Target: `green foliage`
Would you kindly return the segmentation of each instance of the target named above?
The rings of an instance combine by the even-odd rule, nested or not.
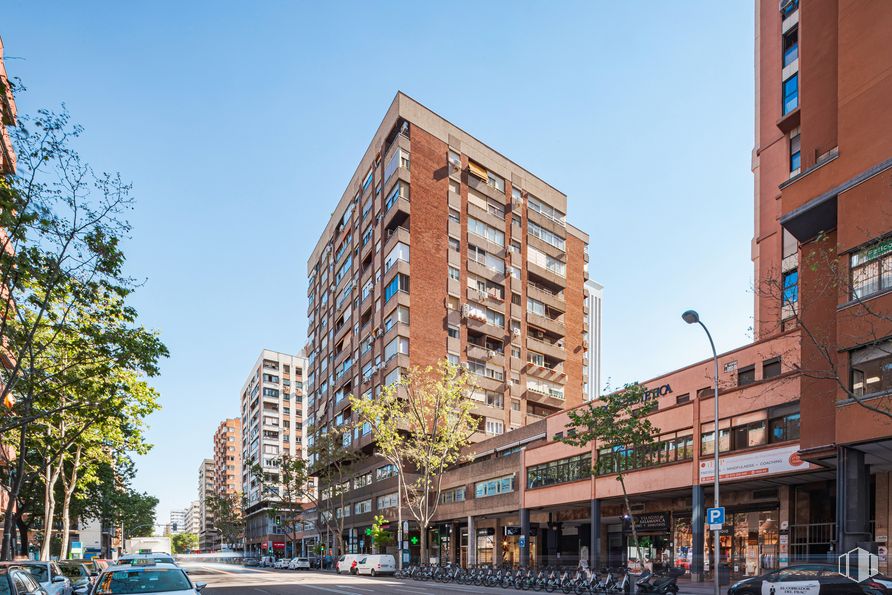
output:
[[[218,530],[223,544],[234,547],[242,542],[245,531],[245,517],[244,512],[246,505],[245,497],[239,493],[229,493],[225,494],[212,494],[207,500],[206,504],[213,519],[214,528]]]
[[[182,532],[184,533],[176,533],[171,536],[171,546],[174,554],[179,553],[189,553],[198,548],[199,542],[199,538],[196,534]]]
[[[381,515],[375,515],[370,531],[371,542],[373,547],[379,552],[383,551],[382,548],[393,544],[395,540],[393,533],[384,527],[390,523]]]

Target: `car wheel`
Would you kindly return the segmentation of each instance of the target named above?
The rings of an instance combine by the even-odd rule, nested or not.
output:
[[[373,569],[371,569],[370,573],[373,578],[376,574],[375,570]]]

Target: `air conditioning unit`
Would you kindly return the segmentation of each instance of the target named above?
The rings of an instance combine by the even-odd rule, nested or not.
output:
[[[524,203],[523,198],[521,197],[513,197],[512,200],[512,206],[517,207],[521,207]]]
[[[477,289],[477,294],[478,298],[482,301],[486,301],[488,297],[488,293],[484,290]]]
[[[519,328],[514,328],[511,335],[519,337],[521,334],[521,329]]]
[[[462,304],[461,309],[462,315],[463,317],[467,317],[469,315],[470,311],[470,305],[468,304]]]
[[[488,357],[491,358],[495,357],[496,355],[496,351],[494,350],[489,350],[488,353]]]
[[[468,362],[461,362],[460,364],[461,368],[467,370],[469,369],[469,365]]]

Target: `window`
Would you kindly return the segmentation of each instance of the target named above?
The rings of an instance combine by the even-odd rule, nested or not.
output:
[[[883,392],[892,389],[892,340],[886,340],[854,351],[850,353],[851,369],[851,386],[853,393],[857,396],[861,396]]]
[[[497,420],[487,419],[485,425],[485,430],[486,434],[495,435],[501,435],[504,431],[504,424],[502,420]]]
[[[799,0],[782,0],[780,4],[780,9],[783,19],[785,19],[795,12],[799,7]]]
[[[397,471],[396,467],[392,464],[388,464],[381,467],[377,468],[376,473],[376,480],[380,481],[397,475]]]
[[[534,314],[545,317],[546,315],[546,309],[545,304],[537,300],[528,297],[527,302],[527,311]]]
[[[465,486],[444,490],[440,495],[440,504],[446,504],[465,501]]]
[[[783,274],[783,291],[782,314],[783,318],[788,318],[792,316],[797,312],[798,302],[798,270],[794,269]]]
[[[448,269],[449,278],[458,281],[460,278],[460,271],[457,267],[449,266]]]
[[[361,514],[365,514],[371,512],[371,499],[358,502],[354,505],[354,513],[358,515]]]
[[[565,215],[553,207],[542,202],[532,195],[528,195],[527,201],[530,209],[562,225],[565,225]]]
[[[449,165],[456,169],[461,169],[461,159],[459,153],[449,148],[447,157]]]
[[[487,172],[487,184],[500,192],[504,193],[505,189],[505,182],[503,178],[491,172]]]
[[[356,477],[354,481],[354,489],[358,489],[366,486],[372,483],[372,473],[368,473]]]
[[[546,254],[538,249],[528,246],[527,250],[529,262],[538,266],[542,267],[555,274],[562,277],[566,277],[566,267],[565,263],[558,259]]]
[[[468,231],[486,239],[500,246],[504,246],[504,233],[476,219],[469,217],[468,220]]]
[[[362,189],[363,191],[367,189],[371,184],[373,180],[373,172],[371,168],[370,168],[364,181],[362,185]]]
[[[384,324],[385,332],[390,330],[397,323],[409,324],[409,309],[404,306],[399,306],[385,319]]]
[[[399,198],[403,198],[409,201],[409,186],[401,181],[396,184],[385,202],[384,211],[388,211]]]
[[[378,511],[379,510],[390,508],[396,508],[398,503],[398,493],[393,493],[387,495],[377,497],[376,507]]]
[[[384,360],[388,361],[399,353],[400,354],[408,355],[409,351],[409,339],[398,336],[391,341],[385,346],[384,353]]]
[[[469,244],[468,249],[468,255],[469,259],[483,266],[500,274],[504,274],[505,266],[503,260],[494,255],[488,253],[484,250],[472,244]]]
[[[685,430],[660,435],[655,443],[637,449],[632,447],[622,446],[607,447],[599,449],[595,471],[597,475],[606,475],[623,471],[693,459],[693,430]]]
[[[449,245],[449,249],[453,250],[457,252],[460,252],[460,244],[459,240],[454,238],[450,236],[448,239]]]
[[[454,222],[456,223],[460,223],[460,215],[458,211],[452,208],[449,208],[449,220]]]
[[[510,275],[518,280],[521,279],[521,271],[520,267],[512,266],[510,268]]]
[[[449,337],[452,338],[458,339],[459,337],[459,329],[456,327],[451,325],[447,327],[447,332]]]
[[[529,467],[527,471],[527,487],[531,489],[535,488],[582,480],[592,475],[591,454],[584,454]]]
[[[475,483],[475,498],[481,498],[514,492],[514,474],[502,477]]]
[[[561,250],[565,250],[565,239],[543,228],[530,220],[528,223],[528,230],[530,235],[536,237]]]
[[[763,379],[767,379],[779,376],[781,373],[781,357],[763,361],[762,375]]]
[[[798,108],[798,73],[793,75],[783,82],[783,96],[782,113],[785,115]]]
[[[398,291],[408,292],[409,288],[409,277],[403,274],[397,274],[385,288],[385,302],[389,301]]]
[[[851,273],[851,299],[860,299],[875,293],[892,288],[892,238],[888,238],[851,255],[850,263]]]
[[[801,159],[800,136],[798,130],[795,134],[791,135],[790,142],[790,160],[789,165],[791,174],[799,173],[801,166]]]
[[[678,395],[676,397],[676,404],[684,404],[690,402],[690,393],[684,393],[686,394]]]
[[[385,272],[391,268],[395,264],[397,260],[402,260],[406,262],[410,262],[410,251],[409,246],[401,242],[397,242],[385,259],[384,270]]]
[[[769,441],[772,443],[796,440],[800,438],[800,414],[798,410],[798,403],[779,407],[769,411]]]
[[[798,27],[794,27],[783,36],[783,68],[791,64],[798,59]]]
[[[500,393],[492,391],[486,391],[486,402],[487,406],[498,408],[500,409],[504,407],[504,395]]]
[[[752,365],[745,368],[739,369],[737,372],[737,380],[738,386],[742,386],[754,383],[755,381],[755,367],[756,366]]]
[[[395,173],[398,167],[403,167],[408,170],[410,163],[410,158],[409,153],[400,148],[398,148],[394,153],[390,160],[386,165],[384,169],[384,173],[383,177],[385,181],[394,173]]]

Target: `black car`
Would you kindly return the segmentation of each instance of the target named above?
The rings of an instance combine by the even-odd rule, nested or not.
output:
[[[840,574],[834,566],[827,564],[799,564],[776,570],[760,576],[748,578],[735,583],[728,589],[728,595],[886,595],[885,578],[880,576],[858,583]]]
[[[20,567],[12,566],[4,566],[0,568],[0,595],[47,595],[47,591],[40,585],[30,572]]]

